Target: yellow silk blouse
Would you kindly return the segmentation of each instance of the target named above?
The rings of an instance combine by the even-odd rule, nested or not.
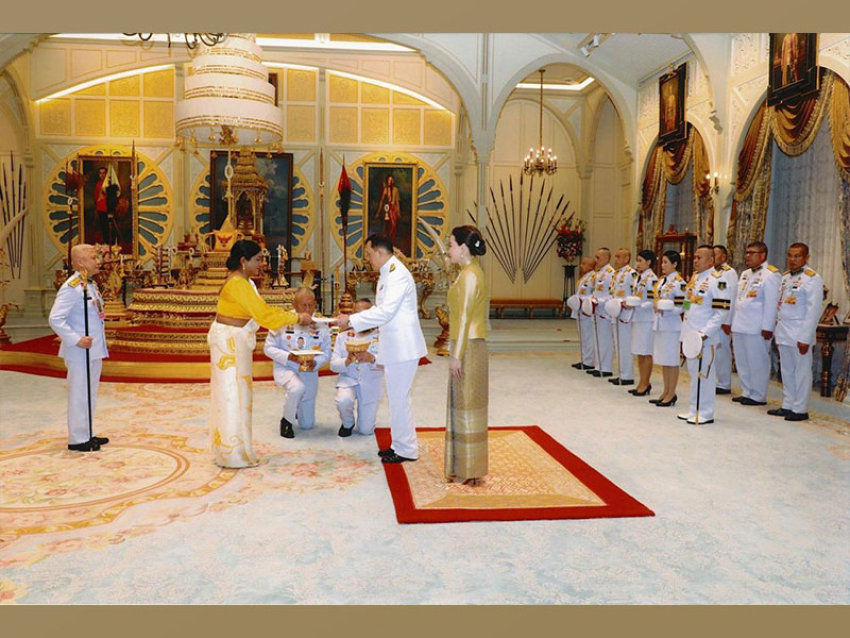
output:
[[[262,298],[248,280],[240,276],[234,276],[227,281],[220,291],[217,304],[217,313],[224,316],[240,319],[253,319],[261,326],[270,330],[276,330],[284,325],[296,323],[298,319],[296,313],[277,308],[270,307]]]
[[[450,339],[454,341],[451,356],[462,360],[469,339],[487,339],[486,323],[489,292],[483,271],[480,266],[477,259],[473,258],[472,262],[462,269],[457,279],[448,292],[448,302],[450,313]]]

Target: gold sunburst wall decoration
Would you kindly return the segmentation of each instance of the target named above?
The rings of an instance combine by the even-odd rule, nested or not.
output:
[[[164,243],[169,236],[173,225],[173,198],[171,186],[163,170],[150,158],[136,150],[138,185],[138,234],[139,260],[144,263],[152,257],[154,246]],[[65,166],[79,173],[78,156],[131,157],[132,149],[127,146],[111,146],[97,145],[78,149],[58,162],[44,187],[44,200],[45,228],[53,244],[62,252],[67,251],[69,242],[77,243],[78,227],[70,221],[69,198],[65,191]]]
[[[415,155],[399,152],[390,153],[380,152],[365,155],[345,166],[351,182],[351,204],[349,212],[348,233],[348,255],[359,259],[363,258],[364,226],[364,202],[366,171],[366,164],[384,164],[415,165],[415,186],[416,220],[424,219],[436,229],[445,243],[448,235],[449,203],[449,195],[444,183],[434,168]],[[420,259],[432,256],[439,248],[421,224],[417,224],[415,232],[415,251],[414,258]],[[341,216],[339,210],[339,196],[333,180],[333,199],[330,217],[331,234],[339,249],[343,249],[343,233]]]

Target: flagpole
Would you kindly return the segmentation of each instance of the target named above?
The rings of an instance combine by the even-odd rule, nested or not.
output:
[[[319,180],[320,202],[319,219],[321,220],[320,227],[320,243],[322,271],[322,276],[320,281],[322,302],[324,305],[324,293],[326,276],[325,275],[325,269],[327,262],[327,256],[325,252],[325,228],[324,205],[324,189],[325,185],[324,176],[324,164],[323,149],[320,148],[319,167],[320,171]],[[333,304],[333,298],[330,303]]]

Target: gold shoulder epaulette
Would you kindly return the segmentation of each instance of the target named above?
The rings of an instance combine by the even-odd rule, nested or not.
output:
[[[721,267],[721,271],[722,270],[726,271],[731,270],[731,267],[727,264],[724,263]]]
[[[772,265],[768,265],[767,268],[772,272],[780,272],[779,269]]]
[[[808,268],[804,270],[804,274],[807,276],[812,277],[816,275],[817,273],[813,270],[809,268]]]
[[[721,276],[721,272],[716,270],[713,270],[711,274],[712,274],[712,276],[716,278],[720,278]]]
[[[678,273],[677,273],[675,278],[674,281],[684,281],[684,278]]]
[[[82,280],[82,278],[78,275],[76,275],[69,279],[67,283],[69,287],[75,287],[81,284]]]
[[[389,270],[389,272],[394,272],[395,268],[395,264],[391,264]]]

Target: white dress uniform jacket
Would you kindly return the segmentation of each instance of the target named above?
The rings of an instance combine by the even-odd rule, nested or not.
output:
[[[104,302],[95,283],[89,278],[87,286],[89,300],[84,311],[83,277],[76,271],[59,289],[49,316],[49,323],[52,329],[61,339],[59,354],[65,360],[69,390],[67,418],[70,445],[89,441],[88,405],[86,374],[86,350],[76,345],[85,334],[85,314],[88,314],[89,336],[93,337],[92,345],[89,349],[92,417],[94,417],[103,359],[108,357],[104,323]]]
[[[293,425],[297,419],[301,429],[311,429],[315,422],[315,402],[318,385],[318,372],[330,359],[331,352],[330,333],[327,326],[318,327],[314,324],[307,327],[291,324],[275,332],[270,332],[265,342],[264,353],[274,362],[273,375],[276,384],[285,388],[287,393],[284,408],[284,417]],[[289,353],[296,350],[315,350],[320,353],[314,358],[315,366],[312,371],[299,371],[300,364],[289,360]]]
[[[572,318],[577,318],[579,322],[580,332],[582,363],[586,366],[593,367],[596,365],[595,358],[595,349],[592,317],[584,315],[580,308],[572,313]],[[595,271],[591,270],[583,276],[582,276],[577,285],[576,294],[582,302],[586,298],[592,296],[595,278]]]
[[[735,312],[732,322],[733,341],[735,349],[738,373],[742,386],[742,396],[761,403],[766,402],[770,370],[770,354],[771,340],[762,338],[762,331],[774,332],[775,328],[781,275],[776,267],[764,263],[753,269],[747,269],[741,274],[733,304]]]
[[[719,272],[711,268],[700,273],[694,273],[686,288],[684,305],[684,317],[682,327],[682,339],[689,332],[695,332],[706,337],[703,343],[702,359],[688,359],[687,363],[691,381],[691,401],[687,417],[692,418],[698,415],[699,423],[714,420],[716,381],[715,351],[718,344],[721,325],[726,321],[731,303],[731,293],[723,283]],[[699,412],[696,408],[699,388]]]
[[[379,343],[377,363],[385,366],[385,381],[389,400],[392,442],[392,450],[398,455],[408,459],[418,459],[419,451],[411,405],[410,393],[419,361],[427,352],[424,336],[419,323],[417,294],[413,277],[400,260],[393,255],[380,269],[375,306],[350,316],[350,325],[358,333],[375,327],[379,328]]]
[[[337,336],[330,362],[330,369],[339,374],[335,386],[337,390],[336,402],[343,425],[348,429],[354,425],[354,406],[356,400],[357,408],[357,431],[362,434],[370,434],[374,431],[378,404],[383,396],[383,367],[376,362],[345,364],[348,354],[345,344],[350,338],[367,339],[371,341],[367,351],[377,358],[379,346],[378,330],[361,334],[351,330],[340,332]]]
[[[418,318],[418,301],[415,284],[412,275],[399,259],[393,256],[380,268],[375,305],[361,312],[351,315],[350,323],[356,332],[362,332],[378,326],[380,334],[379,350],[377,363],[384,365],[419,359],[427,354],[427,348]]]
[[[596,369],[606,373],[611,373],[613,369],[613,353],[614,349],[612,319],[605,311],[605,302],[612,297],[611,286],[615,272],[612,265],[608,264],[595,272],[593,297],[595,302],[596,328],[599,352],[597,354],[598,360]]]
[[[615,340],[615,344],[618,344],[618,375],[621,380],[628,381],[633,380],[633,360],[631,350],[631,335],[632,327],[631,322],[633,311],[624,307],[618,318],[613,321],[613,333]],[[638,272],[628,264],[615,271],[611,285],[611,296],[621,302],[625,301],[626,297],[633,295],[638,278]]]
[[[816,341],[816,332],[823,299],[823,282],[821,276],[810,268],[806,267],[794,273],[786,272],[781,281],[776,330],[774,337],[779,348],[781,370],[783,382],[783,408],[798,414],[806,414],[808,401],[812,386],[812,366],[813,346]],[[798,343],[810,345],[806,355],[801,355],[797,346]]]
[[[731,389],[732,361],[732,337],[721,330],[718,336],[719,341],[716,349],[717,387],[727,390]],[[738,277],[736,272],[729,264],[725,264],[715,269],[720,275],[721,281],[731,296],[731,302],[730,311],[723,325],[731,326],[734,317],[736,298],[735,292],[738,284]]]
[[[653,355],[653,324],[654,316],[653,305],[656,285],[658,281],[658,277],[650,268],[640,274],[633,295],[641,298],[641,303],[632,311],[631,322],[631,354],[636,355]]]
[[[680,366],[680,337],[682,321],[681,317],[683,306],[685,281],[678,272],[675,271],[659,279],[654,293],[655,301],[662,299],[672,300],[674,304],[673,310],[659,310],[654,313],[653,334],[653,362],[662,366]]]

